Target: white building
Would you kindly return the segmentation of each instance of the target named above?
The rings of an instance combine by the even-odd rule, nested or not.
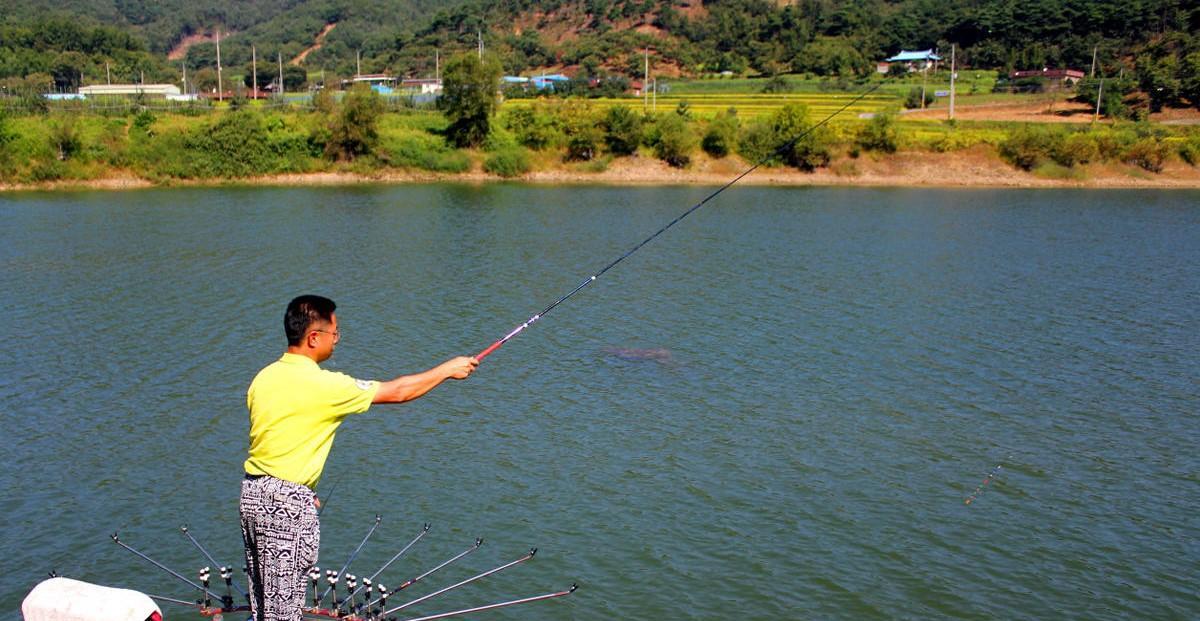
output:
[[[171,84],[105,84],[80,87],[79,94],[86,96],[135,96],[141,94],[158,97],[173,97],[182,95],[181,90],[178,86]]]

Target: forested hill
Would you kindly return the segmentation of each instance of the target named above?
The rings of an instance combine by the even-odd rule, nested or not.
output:
[[[319,64],[354,58],[357,50],[381,50],[393,47],[397,33],[412,31],[427,24],[432,13],[456,4],[454,0],[215,0],[58,0],[49,12],[44,0],[3,0],[4,10],[0,25],[33,29],[28,42],[35,46],[86,47],[87,33],[58,32],[59,40],[46,41],[36,30],[46,23],[58,28],[65,21],[86,32],[97,26],[115,28],[139,40],[146,51],[162,57],[179,49],[183,42],[210,41],[215,33],[221,31],[223,62],[229,66],[249,61],[251,43],[273,59],[278,53],[290,60],[314,45],[317,35],[331,25],[320,49],[312,51],[307,59]],[[196,68],[215,62],[215,46],[203,43],[187,50],[189,64]],[[0,46],[8,46],[14,37],[11,33],[7,40],[0,40]],[[82,42],[71,40],[74,33]],[[82,51],[78,49],[63,49],[59,51]]]
[[[223,65],[239,68],[250,61],[250,44],[256,45],[260,58],[295,60],[307,50],[303,63],[309,71],[326,70],[340,76],[356,70],[355,55],[361,51],[363,72],[388,71],[402,75],[432,75],[435,58],[474,48],[480,35],[487,50],[498,53],[509,73],[564,69],[571,73],[641,75],[643,49],[649,48],[658,73],[702,74],[729,71],[740,74],[808,73],[845,76],[870,74],[876,61],[902,49],[936,48],[945,55],[954,43],[962,65],[1006,70],[1066,67],[1089,70],[1095,52],[1101,73],[1133,75],[1153,97],[1196,102],[1200,92],[1200,0],[708,0],[466,0],[446,2],[427,0],[294,0],[226,2],[215,0],[64,0],[59,10],[70,17],[48,24],[38,1],[4,0],[8,6],[0,38],[0,78],[32,73],[70,74],[59,65],[80,62],[79,57],[61,58],[67,52],[83,53],[89,61],[78,72],[84,82],[103,77],[105,51],[87,43],[122,33],[133,38],[124,48],[144,49],[150,73],[164,80],[179,64],[167,65],[165,55],[187,37],[222,31]],[[185,63],[193,70],[216,66],[214,45],[203,42],[188,48]],[[127,75],[134,69],[126,57],[120,69]]]
[[[620,45],[639,36],[687,71],[816,71],[822,73],[869,70],[877,60],[903,49],[949,48],[953,42],[964,52],[963,61],[982,67],[1027,68],[1090,64],[1094,46],[1114,60],[1161,36],[1179,33],[1189,37],[1200,28],[1200,2],[1193,0],[917,0],[708,0],[661,1],[643,0],[473,0],[441,13],[421,35],[442,36],[451,31],[465,35],[464,43],[474,44],[475,28],[482,27],[497,36],[519,36],[518,48],[533,48],[532,39],[572,62],[595,52],[598,61],[612,63],[611,52],[623,52]]]

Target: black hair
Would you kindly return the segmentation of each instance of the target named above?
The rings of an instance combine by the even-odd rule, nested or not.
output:
[[[299,345],[312,324],[323,321],[330,322],[337,305],[330,299],[316,295],[302,295],[295,298],[288,304],[284,319],[284,328],[289,346]]]

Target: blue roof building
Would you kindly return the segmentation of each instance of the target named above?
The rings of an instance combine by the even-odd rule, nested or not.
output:
[[[919,71],[931,68],[942,58],[931,49],[920,51],[911,51],[901,50],[901,52],[891,57],[886,59],[885,63],[905,63],[909,71]],[[881,72],[887,72],[888,64],[880,64],[877,70]]]
[[[941,60],[941,57],[934,53],[932,49],[920,51],[907,51],[903,50],[899,53],[887,59],[888,62],[904,62],[935,61]]]

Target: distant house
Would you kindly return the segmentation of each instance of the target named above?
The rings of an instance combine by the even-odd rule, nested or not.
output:
[[[899,53],[885,60],[888,64],[883,70],[885,73],[890,67],[890,63],[904,63],[907,67],[909,71],[921,71],[933,68],[942,58],[931,49],[920,51],[909,51],[903,50]],[[877,72],[881,66],[877,64]]]
[[[569,82],[571,78],[562,74],[550,74],[531,77],[530,81],[534,88],[541,90],[555,90],[555,84]]]
[[[1071,69],[1054,69],[1044,68],[1040,70],[1030,70],[1014,71],[1009,74],[1011,80],[1038,80],[1042,82],[1041,88],[1048,91],[1072,88],[1086,76],[1083,71]]]
[[[107,84],[80,87],[79,94],[87,97],[98,96],[136,96],[140,95],[152,97],[159,97],[178,96],[182,94],[178,86],[171,84]]]
[[[349,79],[341,80],[341,87],[344,91],[358,84],[366,84],[378,92],[385,94],[391,93],[391,89],[395,87],[398,81],[396,77],[384,74],[361,74]]]
[[[401,81],[401,88],[417,92],[424,95],[435,94],[440,94],[443,89],[441,80],[433,78],[409,78]]]

